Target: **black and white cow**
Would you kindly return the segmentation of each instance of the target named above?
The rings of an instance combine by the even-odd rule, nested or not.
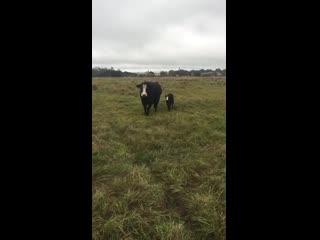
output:
[[[155,112],[157,111],[157,107],[159,102],[162,91],[161,85],[157,82],[144,82],[135,86],[140,89],[140,96],[142,104],[144,108],[145,115],[149,115],[150,109],[153,104],[154,106]]]
[[[174,98],[173,94],[169,93],[170,94],[165,95],[166,104],[167,104],[168,110],[169,112],[172,108],[173,109],[174,102]]]

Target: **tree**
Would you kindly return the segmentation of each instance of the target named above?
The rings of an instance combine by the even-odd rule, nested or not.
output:
[[[175,76],[175,71],[174,70],[170,70],[168,74],[170,75],[168,76]]]
[[[154,77],[155,75],[155,73],[151,71],[149,71],[148,74],[150,77]]]
[[[168,73],[165,71],[160,71],[160,76],[168,76]]]

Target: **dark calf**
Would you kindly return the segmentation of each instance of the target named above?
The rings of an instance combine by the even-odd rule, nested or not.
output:
[[[170,94],[165,95],[166,104],[167,104],[168,110],[169,112],[172,108],[173,109],[174,102],[174,98],[173,94],[170,93]]]

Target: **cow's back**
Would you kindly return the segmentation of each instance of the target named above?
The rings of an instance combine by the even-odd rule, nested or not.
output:
[[[162,94],[162,90],[161,85],[157,82],[155,82],[154,85],[154,91],[157,96],[160,96]]]

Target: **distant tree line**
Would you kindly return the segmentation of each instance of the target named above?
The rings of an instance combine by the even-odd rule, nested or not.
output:
[[[191,71],[180,69],[177,70],[161,71],[160,74],[156,74],[152,71],[148,71],[143,73],[136,73],[124,71],[124,72],[119,69],[115,70],[115,69],[111,67],[112,68],[92,68],[92,77],[144,77],[165,76],[226,76],[226,69],[221,70],[223,69],[218,68],[214,70],[210,69],[192,70]]]
[[[214,70],[210,69],[192,70],[190,71],[181,69],[177,70],[163,71],[160,72],[160,76],[226,76],[226,69],[221,70],[219,67],[218,69]]]
[[[110,69],[106,68],[93,68],[92,71],[92,77],[119,77],[123,76],[123,72],[120,69],[116,70],[112,67]]]

